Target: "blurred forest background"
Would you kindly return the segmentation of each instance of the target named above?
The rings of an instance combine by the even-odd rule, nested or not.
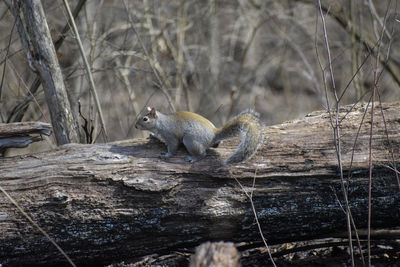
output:
[[[317,1],[297,0],[240,0],[236,1],[156,0],[113,1],[109,0],[87,0],[79,12],[76,22],[93,74],[105,120],[109,141],[119,140],[142,136],[141,131],[135,129],[134,124],[137,116],[145,106],[154,106],[167,113],[173,110],[189,110],[203,115],[219,126],[244,109],[253,108],[260,112],[262,121],[268,125],[301,117],[314,110],[327,108],[327,99],[333,100],[323,31]],[[341,105],[369,100],[374,81],[375,59],[380,35],[389,1],[357,0],[324,0],[320,3],[325,14],[335,83]],[[0,1],[0,122],[29,121],[50,121],[43,91],[40,86],[32,98],[29,92],[37,76],[30,68],[15,23],[15,19],[8,7],[10,0]],[[74,116],[80,125],[84,122],[79,113],[79,102],[81,106],[81,112],[95,128],[96,143],[105,141],[99,133],[99,121],[83,63],[73,32],[69,30],[65,36],[65,40],[57,51]],[[379,79],[378,90],[382,101],[400,101],[400,50],[398,1],[392,1],[388,12],[385,30],[380,48]],[[54,41],[58,40],[68,20],[62,1],[44,0],[43,5],[48,24]],[[73,10],[79,1],[70,0],[69,4]],[[324,78],[329,90],[325,93]]]

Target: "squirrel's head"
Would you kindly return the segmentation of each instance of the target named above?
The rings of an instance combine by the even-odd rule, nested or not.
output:
[[[156,109],[154,108],[147,107],[147,109],[145,113],[138,118],[135,124],[135,128],[143,130],[148,130],[150,131],[155,128],[155,122],[158,116],[157,113]]]

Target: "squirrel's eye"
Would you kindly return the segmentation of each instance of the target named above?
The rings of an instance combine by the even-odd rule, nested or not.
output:
[[[144,116],[143,121],[147,122],[145,121],[148,121],[148,119],[149,118],[145,117]]]

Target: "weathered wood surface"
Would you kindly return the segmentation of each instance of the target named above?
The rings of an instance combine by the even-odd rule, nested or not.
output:
[[[31,134],[39,134],[50,135],[51,133],[51,125],[47,123],[39,122],[19,122],[17,123],[0,123],[0,138],[12,137],[17,136],[25,136]]]
[[[249,161],[228,169],[221,166],[221,160],[234,151],[234,141],[221,144],[219,148],[211,149],[205,159],[194,164],[183,162],[186,152],[182,149],[178,155],[167,161],[157,158],[167,148],[161,143],[139,139],[106,144],[90,145],[69,144],[50,152],[0,159],[0,184],[23,208],[67,253],[78,264],[93,264],[126,259],[183,248],[193,247],[207,240],[246,241],[261,241],[249,201],[233,177],[238,178],[246,190],[250,190],[256,175],[253,200],[264,233],[270,244],[281,242],[341,235],[346,236],[345,216],[337,201],[342,199],[339,172],[333,139],[333,133],[327,111],[313,113],[302,119],[264,128],[266,137],[257,154]],[[17,210],[4,196],[0,193],[0,262],[6,265],[31,264],[57,264],[66,262],[58,252]],[[339,115],[342,120],[340,129],[343,165],[346,179],[348,174],[352,174],[349,184],[349,199],[352,215],[359,230],[367,227],[368,185],[368,147],[370,120],[367,114],[356,145],[352,171],[348,172],[354,140],[366,105],[358,105],[356,109],[344,108]],[[388,229],[400,227],[400,192],[398,182],[393,172],[385,166],[390,166],[391,158],[379,108],[377,108],[374,123],[373,154],[374,171],[372,193],[372,229]],[[396,162],[399,162],[400,124],[400,103],[384,104],[389,136]]]
[[[1,157],[7,148],[21,148],[25,147],[34,142],[40,141],[42,139],[39,135],[43,134],[49,136],[51,133],[51,125],[47,123],[37,122],[20,122],[18,123],[0,123],[0,155]]]

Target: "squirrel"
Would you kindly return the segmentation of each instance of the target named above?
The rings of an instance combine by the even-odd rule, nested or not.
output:
[[[135,128],[143,130],[147,130],[151,132],[152,136],[166,143],[168,149],[167,153],[161,155],[161,158],[166,159],[172,157],[177,150],[180,143],[183,143],[190,155],[184,159],[192,163],[197,161],[206,156],[206,150],[210,147],[217,147],[221,141],[241,135],[242,139],[235,152],[222,163],[225,165],[237,163],[247,160],[255,153],[263,141],[262,127],[259,122],[259,114],[252,110],[245,110],[230,121],[221,128],[216,128],[212,122],[198,114],[186,111],[181,111],[170,115],[166,115],[153,108],[148,107],[144,115],[139,116],[135,124]]]

